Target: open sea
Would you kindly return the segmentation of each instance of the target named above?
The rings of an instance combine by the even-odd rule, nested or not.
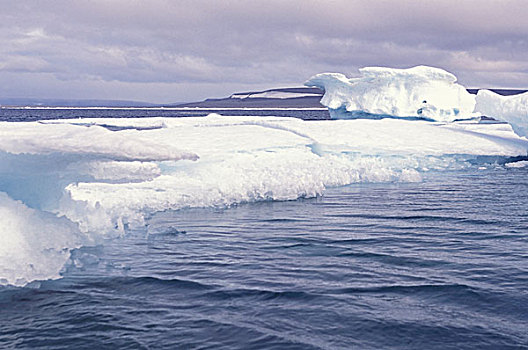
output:
[[[148,228],[131,231],[123,237],[75,250],[60,280],[34,282],[25,287],[0,287],[0,348],[7,349],[528,349],[528,167],[514,168],[488,164],[455,171],[427,172],[420,183],[357,184],[327,190],[322,197],[292,201],[248,203],[228,208],[188,209],[155,213],[148,220]],[[81,117],[167,116],[184,117],[186,112],[126,110],[7,110],[0,110],[0,119],[13,121]],[[315,119],[328,119],[327,111],[246,111],[243,115],[276,115]]]

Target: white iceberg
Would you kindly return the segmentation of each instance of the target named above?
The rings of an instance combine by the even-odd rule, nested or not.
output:
[[[479,90],[476,97],[476,107],[475,109],[484,115],[510,123],[517,134],[524,136],[528,136],[528,92],[520,94],[508,96],[503,96],[488,90]]]
[[[456,78],[453,74],[438,68],[423,66],[417,66],[409,69],[399,69],[376,67],[368,67],[360,69],[361,77],[357,78],[349,78],[339,73],[324,73],[315,75],[307,81],[305,85],[326,90],[320,103],[329,108],[332,117],[346,119],[353,118],[365,114],[406,118],[423,118],[436,121],[449,122],[461,119],[469,119],[479,116],[474,113],[475,99],[463,86],[456,83]]]
[[[419,119],[442,122],[450,122],[477,118],[484,115],[492,118],[510,123],[519,136],[528,136],[528,93],[510,96],[503,96],[487,90],[480,90],[476,96],[469,93],[464,86],[456,83],[457,79],[454,75],[442,69],[425,66],[418,66],[408,69],[399,69],[379,67],[368,67],[360,69],[361,76],[357,78],[349,78],[339,73],[321,73],[310,78],[305,85],[325,90],[321,103],[328,108],[332,119],[353,119],[357,118],[374,119],[386,118]]]

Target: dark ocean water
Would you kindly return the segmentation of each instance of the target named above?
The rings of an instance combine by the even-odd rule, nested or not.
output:
[[[4,108],[0,108],[0,121],[12,121],[12,122],[78,118],[101,118],[105,117],[116,118],[132,118],[155,117],[195,117],[206,116],[211,113],[218,113],[223,115],[240,116],[254,115],[255,116],[267,116],[294,117],[306,120],[312,120],[331,119],[327,109],[310,109],[306,110],[284,109],[279,109],[275,110],[271,109],[258,110],[254,109],[249,110],[245,109],[197,109],[136,109],[102,109],[98,108],[90,109],[81,108],[73,109],[30,109],[18,108],[14,109]]]
[[[41,349],[492,349],[528,349],[528,168],[488,167],[480,170],[476,166],[465,170],[426,174],[422,183],[359,184],[328,190],[323,197],[293,201],[251,203],[223,209],[192,209],[154,214],[148,221],[149,226],[103,244],[74,251],[73,258],[60,280],[35,283],[23,288],[0,288],[0,348]]]

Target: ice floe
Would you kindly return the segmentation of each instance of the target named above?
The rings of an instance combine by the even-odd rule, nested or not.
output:
[[[0,285],[24,285],[30,281],[58,278],[73,248],[125,234],[128,228],[144,228],[151,213],[193,207],[227,206],[263,200],[290,200],[321,195],[329,187],[362,182],[420,182],[424,173],[477,166],[489,157],[521,160],[527,156],[528,139],[518,136],[508,123],[455,122],[387,119],[376,120],[368,119],[310,121],[292,118],[212,115],[206,117],[184,118],[109,118],[0,123]],[[455,112],[454,105],[434,98],[429,100],[440,120],[456,116],[471,116],[470,104],[463,93],[452,94],[454,100],[460,97],[467,106]],[[420,74],[441,80],[445,89],[459,90],[451,76],[440,71],[419,69]],[[401,111],[422,98],[421,95],[396,107]],[[392,76],[383,70],[376,72],[384,76]]]

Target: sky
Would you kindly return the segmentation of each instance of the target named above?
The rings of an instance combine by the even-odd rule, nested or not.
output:
[[[0,0],[0,98],[117,99],[164,103],[202,100],[209,97],[223,97],[238,92],[280,87],[300,86],[312,75],[323,72],[339,72],[351,77],[359,75],[356,69],[367,66],[381,66],[405,68],[423,64],[443,68],[455,74],[463,86],[489,88],[528,88],[528,3],[524,0],[421,0],[410,1],[346,0],[266,0],[231,1],[227,0],[172,0]]]

